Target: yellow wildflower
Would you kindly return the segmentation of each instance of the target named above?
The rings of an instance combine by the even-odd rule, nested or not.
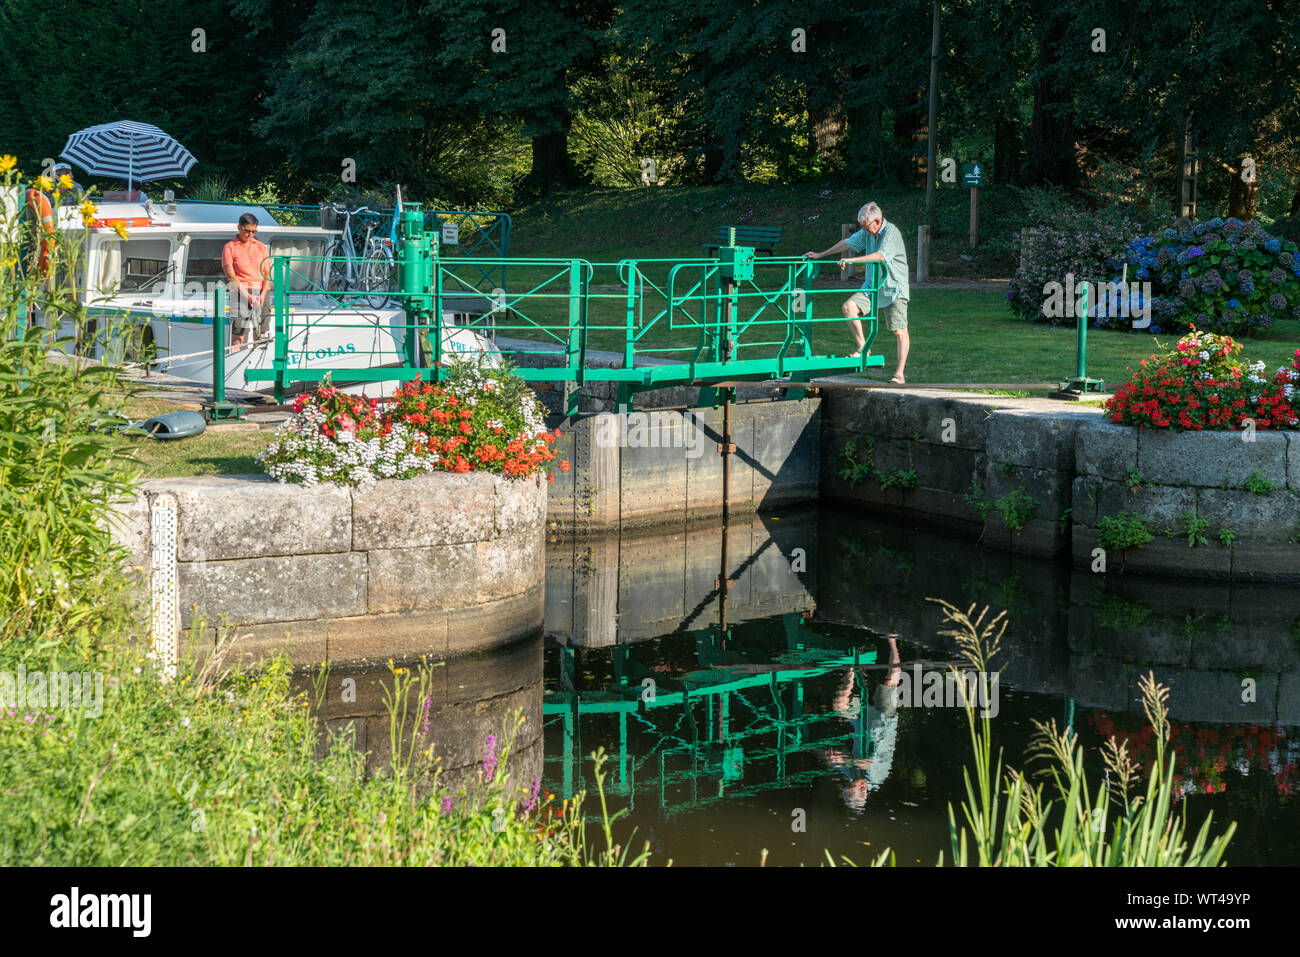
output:
[[[113,223],[112,227],[119,237],[125,240],[128,238],[128,231],[125,225],[120,220]]]
[[[53,182],[46,176],[42,174],[35,179],[34,187],[40,191],[45,192],[50,192],[53,188]]]
[[[17,164],[17,158],[12,155],[6,154],[0,156],[0,172],[6,173],[13,169]]]
[[[58,182],[60,189],[65,190],[70,190],[74,188],[75,182],[69,174],[65,173],[60,175]]]
[[[89,229],[97,213],[97,207],[90,199],[86,199],[80,205],[79,209],[81,213],[83,221],[83,225]]]

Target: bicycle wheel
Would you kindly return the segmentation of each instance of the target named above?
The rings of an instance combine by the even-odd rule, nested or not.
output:
[[[328,293],[339,294],[348,291],[347,268],[347,262],[342,241],[336,240],[329,245],[326,251],[322,271],[322,286]]]
[[[370,308],[382,308],[390,301],[395,276],[393,251],[390,246],[381,240],[372,240],[367,243],[366,258],[363,276],[364,288],[370,294],[365,297]]]

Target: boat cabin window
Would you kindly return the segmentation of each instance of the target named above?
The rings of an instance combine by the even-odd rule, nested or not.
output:
[[[222,253],[229,238],[191,238],[185,265],[185,283],[198,282],[206,285],[212,281],[221,279],[224,275],[222,267]]]
[[[171,241],[164,239],[150,239],[146,240],[111,241],[101,247],[99,289],[101,293],[148,291],[155,292],[168,285],[171,253]]]
[[[322,240],[294,237],[272,238],[269,249],[272,256],[285,256],[292,257],[288,265],[290,290],[295,292],[306,291],[314,291],[319,292],[322,288],[320,279],[322,271],[322,264],[318,259],[324,255]]]

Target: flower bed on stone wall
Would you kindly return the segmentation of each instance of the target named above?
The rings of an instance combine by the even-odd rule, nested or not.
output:
[[[1249,364],[1238,358],[1243,346],[1231,338],[1193,329],[1179,341],[1175,349],[1142,361],[1140,369],[1103,406],[1111,422],[1144,428],[1183,431],[1257,429],[1294,429],[1300,426],[1300,402],[1295,391],[1300,378],[1300,348],[1291,363],[1267,375],[1262,361]]]
[[[466,472],[485,471],[521,479],[543,472],[553,481],[554,443],[561,433],[546,429],[543,410],[527,385],[506,367],[493,368],[470,356],[447,364],[442,382],[411,381],[387,401],[348,395],[327,381],[318,389],[295,399],[292,417],[280,426],[272,443],[258,458],[273,478],[310,486],[325,482],[362,486],[378,479],[403,479],[434,471]],[[570,463],[562,460],[555,465],[566,471]]]

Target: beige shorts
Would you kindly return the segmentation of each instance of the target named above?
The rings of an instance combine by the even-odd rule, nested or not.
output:
[[[272,319],[272,295],[269,290],[260,309],[256,310],[249,304],[245,295],[235,295],[232,313],[232,328],[235,333],[241,335],[253,335],[259,338],[270,334]]]
[[[901,299],[880,308],[880,317],[884,322],[887,329],[892,332],[905,331],[908,327],[908,300]]]
[[[867,316],[871,314],[872,310],[871,300],[868,294],[861,292],[856,292],[850,296],[847,302],[856,305],[861,316]]]

